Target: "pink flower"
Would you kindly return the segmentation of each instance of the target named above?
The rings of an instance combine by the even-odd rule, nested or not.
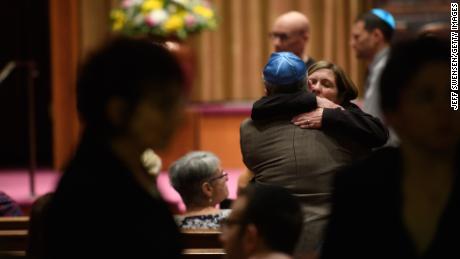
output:
[[[154,27],[157,23],[154,18],[155,17],[149,16],[148,15],[145,19],[146,24],[151,27]]]
[[[188,26],[189,28],[195,26],[196,22],[197,24],[197,19],[192,15],[188,14],[185,18],[185,22],[187,28]]]
[[[123,0],[122,5],[122,7],[126,9],[131,7],[134,3],[134,1],[132,0]]]

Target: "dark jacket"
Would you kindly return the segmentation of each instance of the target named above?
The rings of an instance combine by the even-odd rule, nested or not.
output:
[[[362,111],[359,107],[352,103],[348,102],[342,105],[345,110],[339,108],[335,109],[331,109],[325,108],[323,112],[322,125],[322,130],[327,131],[337,131],[337,133],[347,135],[353,139],[368,147],[373,148],[379,147],[386,143],[389,135],[388,130],[379,119]],[[314,110],[317,106],[315,95],[307,91],[303,91],[298,93],[278,94],[264,97],[254,103],[252,111],[251,118],[256,121],[271,120],[274,118],[280,118],[289,119],[296,115]]]
[[[179,258],[181,250],[178,230],[166,204],[160,198],[156,198],[140,187],[127,167],[112,153],[107,144],[95,137],[87,134],[83,138],[75,155],[59,183],[46,216],[47,258],[113,258],[117,257],[126,258]]]
[[[403,161],[399,149],[391,148],[384,148],[373,153],[371,157],[354,165],[339,173],[334,185],[333,204],[330,222],[322,251],[322,259],[343,258],[355,258],[359,259],[370,258],[377,259],[400,258],[408,259],[423,258],[427,259],[454,258],[460,258],[460,251],[458,247],[458,234],[460,230],[460,187],[459,183],[460,163],[460,152],[457,153],[455,182],[447,204],[438,224],[438,229],[430,246],[424,255],[417,255],[414,245],[403,222],[402,203],[403,199],[401,191]]]
[[[303,236],[304,250],[310,250],[316,248],[322,239],[322,232],[329,214],[330,198],[332,190],[331,181],[336,173],[354,161],[367,155],[370,151],[370,145],[354,138],[352,134],[343,134],[343,130],[333,128],[329,130],[303,129],[291,123],[292,117],[300,113],[316,108],[316,98],[308,92],[300,92],[289,94],[276,94],[263,98],[254,104],[252,114],[252,119],[245,120],[240,126],[240,142],[244,163],[255,175],[255,183],[260,184],[267,184],[285,187],[300,200],[303,206],[305,220]],[[304,105],[304,99],[314,100],[314,105]]]

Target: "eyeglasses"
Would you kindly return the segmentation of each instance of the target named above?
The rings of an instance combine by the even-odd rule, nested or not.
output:
[[[215,180],[221,179],[228,176],[228,173],[224,172],[222,172],[222,174],[218,176],[212,177],[207,180],[207,182],[211,182]]]
[[[271,40],[275,40],[277,38],[281,41],[286,41],[294,36],[301,34],[301,32],[299,31],[296,32],[291,34],[290,35],[286,33],[282,33],[270,32],[268,35]]]

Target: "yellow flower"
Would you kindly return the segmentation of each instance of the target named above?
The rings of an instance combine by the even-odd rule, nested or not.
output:
[[[174,2],[176,2],[183,5],[184,6],[189,6],[190,2],[190,0],[177,0]]]
[[[180,10],[176,12],[177,15],[181,17],[182,17],[183,20],[184,18],[187,14],[188,13],[184,10]]]
[[[183,28],[184,26],[184,21],[182,16],[176,14],[171,16],[170,17],[163,25],[166,32],[169,32],[176,31]]]
[[[124,12],[120,10],[116,9],[117,10],[112,11],[111,15],[114,21],[112,29],[115,31],[118,31],[122,29],[126,22],[126,16]]]
[[[159,9],[163,7],[163,2],[159,0],[147,0],[142,3],[141,9],[143,13],[147,13],[153,10]]]
[[[214,15],[212,10],[208,8],[201,5],[198,5],[193,8],[193,10],[194,12],[203,17],[207,19],[211,19],[213,16]]]

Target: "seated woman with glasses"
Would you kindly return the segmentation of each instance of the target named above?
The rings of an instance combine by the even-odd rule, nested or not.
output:
[[[221,210],[215,206],[228,197],[228,188],[226,183],[228,180],[228,174],[224,172],[221,167],[219,158],[210,152],[200,151],[195,151],[187,154],[178,160],[170,167],[169,174],[171,184],[180,195],[186,207],[186,213],[182,215],[175,215],[176,222],[181,229],[219,229],[221,220],[227,217],[231,210]]]

